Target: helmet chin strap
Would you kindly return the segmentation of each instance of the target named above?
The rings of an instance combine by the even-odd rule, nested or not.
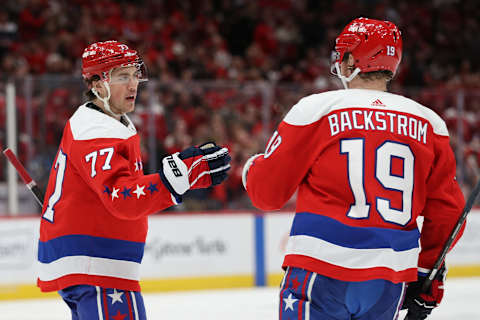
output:
[[[122,113],[118,114],[113,112],[110,107],[109,102],[108,102],[111,96],[111,92],[109,84],[106,80],[103,80],[104,85],[107,91],[107,96],[104,98],[101,97],[98,92],[95,88],[92,88],[91,90],[96,97],[101,101],[103,102],[103,105],[106,112],[115,117],[116,116],[120,116],[125,115]]]
[[[348,78],[341,74],[341,72],[339,62],[336,62],[335,64],[336,74],[337,76],[341,81],[345,89],[348,89],[348,82],[352,81],[358,74],[361,70],[357,67]]]

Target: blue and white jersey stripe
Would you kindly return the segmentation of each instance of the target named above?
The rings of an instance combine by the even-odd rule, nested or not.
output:
[[[391,248],[396,251],[403,251],[420,247],[418,242],[420,235],[418,228],[410,231],[372,227],[355,227],[346,225],[334,219],[322,215],[305,212],[298,212],[295,216],[290,235],[292,236],[301,235],[305,235],[321,239],[336,245],[350,248],[363,249]]]
[[[113,277],[139,281],[139,269],[144,251],[145,243],[83,235],[68,235],[55,238],[45,242],[39,241],[38,256],[39,266],[39,279],[43,281],[51,281],[70,274],[80,274]]]
[[[39,241],[38,256],[38,260],[43,263],[49,263],[61,258],[68,256],[87,256],[111,259],[130,261],[140,263],[142,259],[145,245],[143,242],[137,242],[84,235],[66,235],[49,240],[45,242]]]
[[[286,251],[286,255],[301,255],[306,256],[345,268],[362,269],[385,267],[396,271],[400,271],[412,268],[416,268],[419,250],[419,240],[420,234],[417,228],[409,231],[372,227],[357,227],[349,226],[326,216],[305,212],[296,213]]]

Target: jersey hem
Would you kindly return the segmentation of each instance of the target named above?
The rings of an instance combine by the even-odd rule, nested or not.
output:
[[[352,282],[365,281],[377,279],[382,279],[390,281],[394,283],[408,282],[417,281],[417,268],[411,268],[399,271],[397,271],[384,267],[377,267],[365,269],[355,269],[347,268],[335,265],[322,261],[307,256],[295,255],[286,255],[282,266],[283,268],[292,267],[301,268],[324,276],[343,281],[350,281]]]
[[[105,288],[113,288],[121,290],[134,291],[141,291],[141,289],[138,281],[121,279],[109,277],[90,275],[77,274],[71,275],[64,276],[54,280],[48,281],[43,281],[37,278],[37,287],[39,287],[42,292],[49,292],[61,290],[68,287],[76,285],[88,285],[99,286]]]

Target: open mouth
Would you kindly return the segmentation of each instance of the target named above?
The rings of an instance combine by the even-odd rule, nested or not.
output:
[[[135,96],[131,95],[133,96],[127,96],[126,99],[128,101],[134,101],[135,100]]]

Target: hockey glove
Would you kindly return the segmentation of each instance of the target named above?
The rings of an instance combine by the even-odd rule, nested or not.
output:
[[[422,286],[427,276],[427,274],[419,273],[417,281],[408,284],[406,293],[402,308],[403,309],[408,309],[408,313],[406,319],[411,320],[422,320],[427,318],[435,307],[439,305],[443,297],[444,291],[444,281],[447,272],[445,266],[443,265],[438,272],[431,284],[429,291],[425,293],[422,292]]]
[[[198,147],[190,147],[181,152],[170,155],[164,158],[162,162],[164,168],[159,172],[163,182],[169,190],[176,198],[177,202],[181,202],[181,196],[189,189],[207,188],[211,186],[217,185],[227,178],[227,172],[230,168],[230,164],[231,158],[227,148],[221,148],[212,142],[208,142]]]

